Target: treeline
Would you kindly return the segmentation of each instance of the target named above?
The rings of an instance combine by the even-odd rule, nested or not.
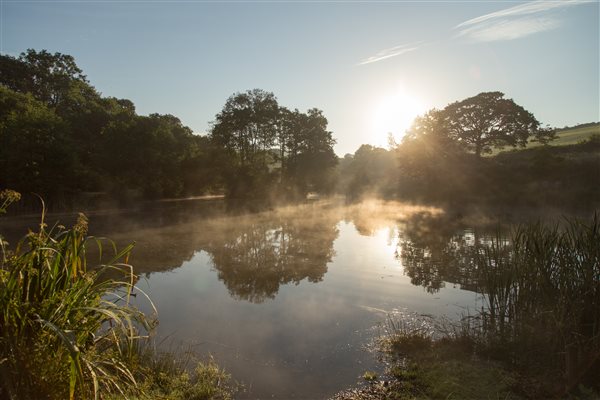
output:
[[[132,101],[103,96],[91,85],[71,56],[43,51],[28,50],[17,58],[5,55],[0,56],[0,185],[25,193],[39,193],[48,203],[62,209],[84,193],[90,196],[101,192],[119,200],[166,197],[195,194],[217,183],[212,179],[211,144],[207,138],[195,135],[174,116],[155,114],[139,116]]]
[[[598,204],[600,197],[600,161],[597,138],[581,145],[557,147],[545,146],[514,152],[497,153],[502,149],[524,147],[533,140],[546,145],[556,137],[556,130],[542,127],[534,115],[499,92],[488,92],[450,104],[441,110],[434,109],[417,118],[403,140],[389,150],[363,145],[354,154],[338,159],[333,150],[334,141],[323,112],[315,108],[302,112],[281,106],[273,93],[257,89],[233,94],[215,117],[207,136],[196,135],[175,116],[156,114],[139,116],[132,101],[103,96],[92,86],[71,56],[29,49],[18,57],[0,55],[0,187],[12,188],[24,194],[37,193],[53,210],[105,206],[111,198],[125,204],[140,200],[211,194],[225,194],[229,199],[254,200],[263,205],[278,200],[303,200],[310,191],[326,194],[336,191],[353,199],[371,196],[450,204],[469,204],[476,202],[499,204]],[[29,197],[32,205],[38,206],[40,200]]]
[[[532,114],[497,92],[481,94],[452,104],[441,110],[432,110],[417,119],[402,141],[388,150],[363,145],[354,155],[346,155],[339,165],[340,190],[355,199],[368,196],[393,197],[411,201],[441,204],[456,207],[469,207],[473,205],[512,206],[555,206],[594,207],[600,205],[600,139],[593,137],[585,143],[567,146],[543,146],[515,151],[496,152],[502,149],[524,148],[532,139],[548,145],[556,136],[555,130],[542,127]]]
[[[332,149],[334,142],[330,132],[326,130],[327,121],[320,110],[312,109],[306,114],[280,107],[272,93],[256,90],[233,95],[226,103],[222,112],[218,114],[209,135],[196,135],[175,116],[156,114],[146,116],[138,115],[132,101],[102,96],[91,84],[70,55],[28,49],[18,57],[0,54],[0,187],[9,187],[24,194],[37,193],[55,210],[86,206],[100,199],[115,199],[122,202],[226,192],[233,197],[264,198],[271,193],[289,192],[299,194],[306,190],[321,189],[328,186],[324,177],[337,161]]]

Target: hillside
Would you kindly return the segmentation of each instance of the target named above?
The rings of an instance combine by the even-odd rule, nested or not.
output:
[[[591,123],[581,124],[576,126],[557,129],[557,138],[550,143],[551,146],[563,146],[579,144],[588,140],[594,135],[600,135],[600,122]],[[490,156],[496,155],[502,152],[510,152],[516,149],[506,148],[502,150],[495,150]],[[540,142],[530,142],[525,149],[533,148],[541,146]],[[522,150],[524,149],[518,148],[516,150]]]
[[[583,124],[573,127],[562,129],[557,129],[557,139],[552,142],[553,145],[566,145],[575,144],[579,143],[588,139],[593,135],[600,135],[600,122],[596,123],[588,124]]]

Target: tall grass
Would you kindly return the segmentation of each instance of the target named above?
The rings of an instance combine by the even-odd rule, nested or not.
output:
[[[154,319],[143,314],[130,303],[134,284],[134,276],[127,260],[132,245],[119,251],[109,242],[87,236],[87,219],[81,214],[75,225],[70,229],[59,226],[47,228],[43,214],[38,232],[30,232],[11,252],[1,239],[0,278],[0,398],[19,399],[75,399],[100,398],[106,393],[119,393],[123,395],[138,383],[132,368],[135,364],[137,343],[153,328]],[[4,191],[0,194],[0,214],[18,197],[14,192]],[[96,247],[99,255],[97,265],[90,267],[86,255],[91,246]],[[108,242],[110,251],[102,251]]]
[[[537,364],[547,371],[554,369],[565,378],[567,391],[586,378],[589,382],[600,378],[600,288],[600,217],[597,213],[588,223],[575,220],[566,220],[564,224],[551,226],[540,223],[520,226],[514,230],[511,241],[498,236],[485,245],[476,248],[476,258],[479,274],[480,289],[487,303],[479,316],[481,323],[479,327],[487,345],[502,351],[513,363],[530,366]]]

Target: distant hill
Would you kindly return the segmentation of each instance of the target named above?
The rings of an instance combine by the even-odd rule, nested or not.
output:
[[[563,145],[576,144],[589,139],[593,134],[600,135],[600,122],[596,122],[592,123],[581,124],[576,126],[557,129],[557,139],[550,143],[553,145]]]
[[[600,122],[594,122],[581,124],[571,127],[559,128],[555,128],[557,132],[557,138],[549,144],[553,146],[562,146],[578,144],[587,140],[594,135],[600,135]],[[490,156],[496,155],[504,151],[524,150],[520,148],[514,149],[508,147],[502,150],[495,150]],[[537,142],[530,142],[526,148],[532,148],[540,146],[542,145]]]

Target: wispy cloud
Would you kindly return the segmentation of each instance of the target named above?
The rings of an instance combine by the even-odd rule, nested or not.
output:
[[[549,1],[537,0],[480,16],[463,22],[455,26],[454,30],[458,31],[457,37],[465,37],[477,42],[486,42],[517,39],[533,34],[558,28],[561,24],[561,20],[551,15],[551,11],[588,3],[594,3],[598,0],[564,0],[560,1],[554,0]],[[405,44],[382,50],[376,54],[360,61],[357,65],[363,65],[377,62],[413,51],[423,47],[422,42],[414,44]]]
[[[458,36],[464,36],[476,41],[488,41],[511,40],[527,36],[533,34],[554,29],[561,25],[560,20],[554,17],[543,15],[552,10],[574,6],[582,4],[594,2],[594,0],[567,0],[563,1],[535,1],[519,5],[492,13],[477,17],[466,21],[456,26],[455,29],[459,30]]]
[[[554,29],[560,26],[560,21],[554,18],[521,18],[513,20],[506,20],[481,23],[461,30],[458,36],[465,36],[476,41],[485,42],[517,39],[523,37],[533,34]]]
[[[389,58],[401,55],[411,51],[417,50],[419,48],[418,44],[411,44],[401,45],[385,49],[380,51],[376,54],[363,60],[358,63],[358,65],[362,65],[377,62]]]

